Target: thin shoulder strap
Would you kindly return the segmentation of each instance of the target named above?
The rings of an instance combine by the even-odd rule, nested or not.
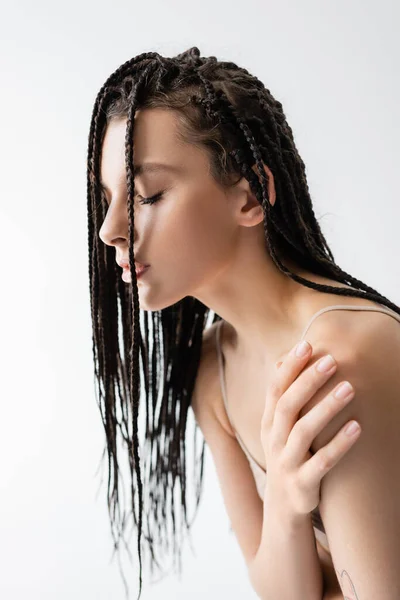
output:
[[[332,305],[321,309],[313,315],[306,326],[302,335],[300,339],[303,339],[312,323],[317,317],[325,312],[332,310],[340,309],[349,310],[359,310],[366,311],[381,312],[393,317],[400,323],[400,315],[391,310],[386,307],[380,306],[375,307],[357,306],[343,305],[337,304],[339,305]]]
[[[223,400],[225,407],[226,412],[229,420],[233,429],[234,429],[230,418],[228,407],[226,392],[224,377],[224,371],[223,358],[221,348],[220,338],[222,326],[224,321],[221,319],[216,328],[216,342],[217,352],[219,364],[219,374]]]
[[[223,363],[223,357],[221,349],[220,336],[223,323],[223,319],[217,324],[216,331],[216,345],[219,364],[219,368],[220,382],[223,400],[227,417],[230,423],[232,429],[238,441],[244,452],[251,461],[259,467],[264,474],[265,470],[260,464],[250,453],[247,448],[233,424],[229,411],[226,390],[225,383],[225,379],[224,375],[225,371]]]
[[[219,364],[219,374],[223,400],[227,416],[228,419],[239,443],[247,456],[265,473],[264,469],[250,453],[247,449],[239,434],[234,427],[229,411],[225,383],[223,359],[221,348],[220,338],[223,320],[221,319],[216,328],[216,345]],[[320,310],[313,315],[306,326],[302,335],[301,340],[305,336],[312,323],[317,317],[325,312],[338,309],[371,311],[376,312],[381,312],[393,317],[400,323],[400,315],[384,306],[381,307],[377,302],[377,307],[356,306],[342,305],[331,305]]]

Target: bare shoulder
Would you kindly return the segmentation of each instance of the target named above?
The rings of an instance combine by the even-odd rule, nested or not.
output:
[[[329,351],[329,347],[334,344],[336,350],[340,350],[342,356],[354,357],[355,353],[362,353],[364,348],[368,348],[368,342],[372,340],[385,344],[391,339],[395,342],[400,342],[400,322],[384,311],[387,308],[369,300],[356,298],[349,305],[349,309],[353,306],[360,306],[364,308],[372,308],[376,310],[350,310],[340,309],[326,312],[313,321],[305,337],[319,354],[316,358]]]
[[[400,324],[396,319],[384,312],[378,311],[362,311],[336,310],[325,313],[313,322],[305,337],[312,347],[312,356],[307,366],[312,365],[325,355],[330,354],[334,357],[338,365],[337,370],[302,409],[299,414],[300,418],[307,414],[317,403],[337,385],[343,381],[349,380],[356,390],[360,392],[368,379],[365,374],[375,370],[379,361],[384,362],[384,357],[391,353],[397,353],[400,346]],[[329,432],[327,427],[324,432],[320,433],[314,442],[315,448],[320,447],[319,441],[326,443],[325,432]],[[336,426],[341,423],[341,419],[345,413],[341,412],[332,423]],[[377,308],[376,304],[369,301],[361,300],[363,306]],[[349,409],[355,407],[353,403]]]
[[[201,418],[200,414],[206,411],[217,419],[227,433],[236,438],[226,414],[222,396],[220,377],[220,370],[217,351],[216,340],[217,328],[220,322],[216,322],[206,329],[203,335],[202,349],[192,400],[192,406],[196,419]]]

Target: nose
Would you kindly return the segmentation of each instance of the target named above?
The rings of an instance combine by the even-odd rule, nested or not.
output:
[[[129,225],[127,207],[123,207],[115,205],[110,205],[104,220],[99,231],[99,237],[104,243],[110,246],[116,246],[125,243],[129,240]]]

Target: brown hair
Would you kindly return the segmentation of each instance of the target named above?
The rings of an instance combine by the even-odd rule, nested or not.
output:
[[[167,58],[151,52],[136,56],[119,67],[107,80],[99,91],[94,105],[89,133],[87,175],[89,269],[95,374],[99,392],[98,402],[105,430],[108,456],[108,505],[112,532],[116,550],[127,523],[126,513],[120,513],[117,449],[118,436],[126,446],[131,479],[131,511],[138,534],[139,574],[139,599],[142,587],[141,541],[143,533],[151,558],[151,573],[155,565],[161,570],[154,543],[169,550],[172,537],[174,558],[177,552],[181,571],[181,544],[176,542],[175,482],[179,484],[181,516],[180,530],[190,532],[186,503],[186,423],[200,358],[203,334],[211,311],[194,297],[186,297],[175,304],[160,311],[140,311],[133,253],[133,229],[134,225],[133,132],[135,111],[141,108],[162,108],[174,111],[179,121],[182,140],[207,150],[211,174],[220,185],[228,187],[245,176],[263,208],[266,249],[281,272],[304,285],[322,292],[367,298],[385,305],[400,314],[400,308],[372,288],[338,268],[314,213],[305,174],[305,165],[298,152],[282,106],[256,77],[234,63],[217,61],[216,57],[201,57],[198,48],[194,47],[175,57]],[[101,243],[98,233],[108,206],[98,179],[102,142],[109,120],[126,118],[126,166],[129,224],[129,256],[132,285],[128,286],[121,281],[121,268],[116,264],[114,249]],[[350,285],[353,289],[316,284],[292,273],[280,262],[283,256],[307,271]],[[196,452],[197,427],[195,423],[194,458],[196,497],[194,520],[200,500],[203,478],[204,438],[198,458]],[[138,437],[139,397],[146,410],[145,440],[142,457],[145,479],[142,487]],[[263,161],[275,175],[276,203],[272,208],[268,199],[268,180]],[[167,531],[167,513],[172,517],[172,536]],[[142,533],[142,517],[145,506],[147,529]],[[123,346],[119,339],[119,316],[121,320]],[[214,312],[212,323],[221,319]],[[259,179],[252,168],[256,164]]]

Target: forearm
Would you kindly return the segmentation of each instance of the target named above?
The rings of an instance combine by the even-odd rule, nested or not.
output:
[[[323,576],[316,547],[311,517],[307,515],[302,521],[295,524],[284,518],[278,512],[267,508],[264,502],[264,518],[261,542],[256,555],[249,568],[249,577],[252,585],[261,600],[270,600],[275,597],[284,600],[321,600],[323,596]]]

